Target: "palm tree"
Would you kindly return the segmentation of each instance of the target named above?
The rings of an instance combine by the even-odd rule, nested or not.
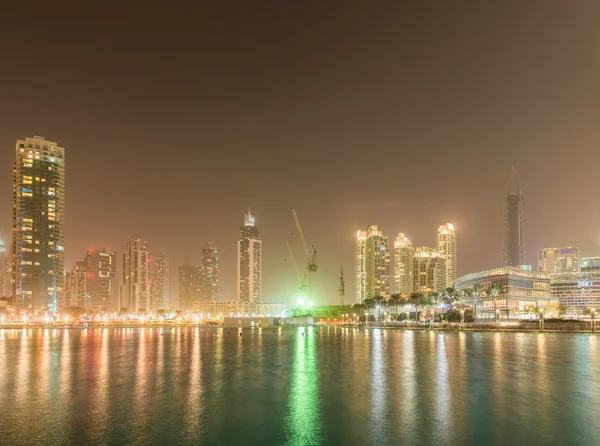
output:
[[[443,300],[446,302],[450,305],[451,309],[453,309],[453,304],[456,299],[457,299],[458,295],[457,291],[453,287],[449,287],[447,288],[446,288],[442,291],[443,295]]]
[[[500,285],[496,284],[492,284],[487,287],[486,292],[487,296],[492,296],[494,300],[494,317],[496,317],[497,313],[497,300],[498,294],[502,291],[502,287]]]
[[[374,301],[377,307],[378,311],[378,319],[380,323],[381,321],[381,308],[386,306],[387,304],[387,300],[384,296],[378,295],[377,295],[373,297],[373,301]]]
[[[428,304],[433,308],[434,314],[433,316],[433,320],[435,320],[436,314],[436,309],[439,304],[443,301],[444,297],[443,291],[438,291],[440,292],[433,292],[428,295]]]
[[[414,292],[409,295],[409,303],[415,307],[415,322],[419,321],[418,320],[418,312],[419,306],[424,305],[426,302],[426,298],[424,294],[420,292]]]
[[[396,293],[391,295],[388,302],[390,306],[395,306],[396,321],[396,325],[398,322],[398,309],[403,300],[403,298],[400,294]]]
[[[357,304],[352,305],[352,311],[356,314],[358,315],[358,319],[360,322],[360,318],[363,313],[364,313],[366,308],[364,304],[360,303],[355,303]]]
[[[364,299],[363,303],[368,311],[367,325],[370,321],[370,318],[371,310],[375,308],[376,304],[374,298],[368,298]]]

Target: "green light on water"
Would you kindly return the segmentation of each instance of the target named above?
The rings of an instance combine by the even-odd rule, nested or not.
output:
[[[313,334],[313,329],[298,328],[296,336],[295,351],[290,388],[290,392],[286,422],[288,438],[286,444],[290,446],[311,445],[321,444],[321,422],[319,394],[317,350],[315,345],[316,339]]]

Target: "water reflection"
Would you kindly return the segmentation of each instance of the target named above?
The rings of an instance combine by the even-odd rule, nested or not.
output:
[[[321,427],[318,374],[318,358],[315,343],[314,330],[310,326],[308,329],[298,328],[296,334],[295,348],[293,360],[288,412],[286,423],[287,427],[287,444],[291,446],[310,445],[316,445],[320,444]]]

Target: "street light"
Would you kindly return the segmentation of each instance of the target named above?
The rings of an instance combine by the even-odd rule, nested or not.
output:
[[[540,309],[540,331],[543,331],[543,325],[544,321],[543,320],[544,314],[544,310],[542,309]]]
[[[464,309],[461,309],[461,328],[464,329]]]
[[[595,308],[591,308],[592,329],[592,331],[595,331]]]
[[[499,309],[496,309],[496,327],[498,330],[499,324]]]

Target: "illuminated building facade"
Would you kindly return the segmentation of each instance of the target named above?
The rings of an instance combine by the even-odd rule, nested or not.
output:
[[[457,250],[456,237],[454,225],[450,223],[446,223],[438,228],[437,235],[437,241],[436,250],[446,258],[446,277],[445,282],[447,287],[451,287],[456,279],[457,263]]]
[[[579,248],[575,247],[566,247],[564,248],[544,248],[539,251],[538,268],[539,270],[554,274],[578,273],[580,270],[580,265]]]
[[[219,262],[218,249],[209,243],[203,249],[201,272],[201,301],[218,301],[219,277]]]
[[[600,309],[600,257],[581,258],[580,267],[580,272],[569,272],[551,275],[551,283],[550,287],[552,300],[556,300],[567,307],[567,312],[574,314],[580,313],[584,310],[592,308]]]
[[[262,243],[259,236],[259,231],[255,224],[255,217],[249,212],[245,216],[245,222],[244,226],[240,228],[240,238],[237,244],[237,255],[238,259],[237,278],[237,295],[239,302],[260,303],[262,296]]]
[[[411,242],[403,233],[399,233],[394,244],[394,271],[395,287],[394,292],[400,294],[409,294],[413,292],[414,249]]]
[[[132,313],[149,312],[151,308],[150,295],[150,264],[149,253],[147,249],[146,241],[140,237],[135,237],[131,241],[127,242],[125,251],[123,255],[123,279],[121,290],[119,309],[120,313]]]
[[[413,292],[428,293],[440,291],[447,287],[446,281],[447,273],[446,257],[432,248],[426,247],[418,247],[415,251],[413,259]]]
[[[377,296],[390,297],[390,257],[388,243],[388,238],[378,229],[377,225],[371,225],[366,229],[365,250],[365,297],[370,298]]]
[[[522,225],[523,219],[523,197],[516,171],[513,166],[507,185],[507,195],[505,201],[505,232],[504,255],[504,266],[517,266],[525,264],[525,256]]]
[[[12,262],[12,299],[14,304],[31,309],[36,312],[43,310],[56,312],[60,306],[65,306],[64,271],[64,246],[65,178],[65,149],[41,137],[35,137],[16,141],[16,158],[13,171],[13,217],[11,258]]]
[[[77,307],[85,309],[89,309],[89,297],[86,290],[87,286],[86,282],[86,270],[84,262],[77,262],[71,270],[66,273],[66,307]]]
[[[365,272],[365,254],[366,232],[359,230],[357,233],[355,247],[355,303],[362,303],[366,297]]]
[[[546,306],[551,302],[550,295],[550,274],[542,271],[531,271],[531,267],[524,265],[517,267],[501,267],[470,274],[458,278],[454,284],[454,288],[459,292],[466,289],[473,289],[486,290],[492,285],[498,285],[501,289],[496,298],[486,295],[484,291],[480,291],[477,303],[473,297],[466,299],[466,304],[472,306],[476,304],[478,317],[494,319],[497,309],[499,318],[528,318],[533,317],[526,310],[528,306],[532,304],[542,308]]]
[[[93,250],[91,249],[86,252],[85,263],[87,287],[87,293],[89,297],[89,305],[85,308],[96,312],[104,312],[117,311],[118,297],[117,266],[117,260],[116,253],[106,249],[100,250]]]
[[[152,297],[152,302],[151,309],[155,311],[160,309],[164,310],[168,310],[170,305],[170,262],[168,256],[161,254],[156,259],[152,273],[152,285],[151,289]]]

